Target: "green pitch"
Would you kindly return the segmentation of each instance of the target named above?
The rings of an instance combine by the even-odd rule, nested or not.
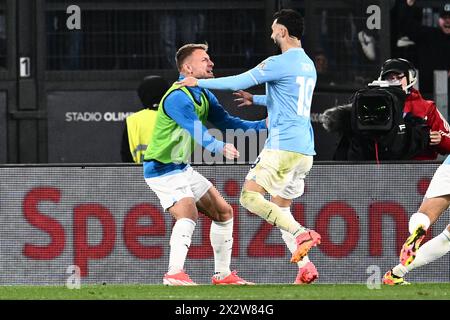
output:
[[[77,300],[116,299],[125,300],[130,299],[141,300],[265,300],[399,300],[450,299],[450,283],[429,284],[421,283],[408,286],[399,286],[391,287],[382,285],[379,289],[368,289],[366,285],[352,284],[338,284],[334,285],[324,284],[315,284],[307,286],[283,285],[230,286],[219,286],[205,285],[186,287],[168,287],[160,285],[82,285],[80,289],[69,289],[64,286],[0,286],[0,299],[7,299],[11,300],[36,299]]]

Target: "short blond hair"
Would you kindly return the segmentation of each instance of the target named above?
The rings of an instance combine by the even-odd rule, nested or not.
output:
[[[189,57],[195,50],[200,49],[201,49],[207,52],[208,50],[208,44],[186,44],[179,48],[176,54],[175,59],[178,70],[181,71],[182,66],[187,57]]]

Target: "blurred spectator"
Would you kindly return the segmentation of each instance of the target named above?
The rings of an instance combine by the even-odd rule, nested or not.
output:
[[[149,141],[151,137],[156,119],[157,112],[160,101],[170,86],[166,80],[159,76],[147,76],[140,84],[137,91],[139,97],[144,108],[138,112],[131,115],[126,118],[121,147],[121,157],[123,162],[130,162],[141,163]]]
[[[353,66],[355,62],[355,57],[357,45],[357,35],[352,13],[347,10],[339,10],[341,9],[332,10],[322,9],[317,19],[321,22],[317,24],[319,33],[318,46],[327,58],[327,62],[328,68],[332,73],[336,75],[336,78],[340,83],[354,80],[355,72]]]
[[[366,83],[372,78],[378,67],[379,63],[379,51],[378,30],[372,30],[367,27],[367,8],[373,3],[369,0],[345,0],[346,7],[342,8],[324,9],[320,10],[316,18],[319,37],[317,46],[323,50],[328,60],[329,69],[335,76],[335,80],[341,82],[351,82]]]
[[[316,68],[317,74],[317,84],[320,85],[333,85],[335,84],[333,80],[332,75],[329,71],[328,68],[328,59],[325,54],[325,52],[321,50],[317,50],[315,54],[314,55],[314,63]]]
[[[422,25],[421,9],[415,6],[415,0],[397,0],[398,11],[397,16],[400,27],[399,34],[403,34],[409,38],[398,39],[404,41],[414,41],[417,52],[417,61],[414,61],[419,71],[419,83],[420,91],[426,96],[430,97],[433,90],[433,74],[434,70],[446,70],[450,73],[450,2],[446,3],[440,8],[438,24],[438,28]]]
[[[402,12],[404,9],[404,0],[395,0],[395,4],[392,8],[390,15],[391,46],[392,56],[402,57],[410,61],[417,61],[417,56],[415,42],[410,39],[406,34],[404,30],[407,29],[403,25],[400,19],[403,14]],[[422,17],[422,12],[419,10],[414,10],[414,16],[415,14],[414,20],[421,21]]]

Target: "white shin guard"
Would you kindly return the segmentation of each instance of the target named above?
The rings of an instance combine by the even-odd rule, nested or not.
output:
[[[231,273],[230,268],[232,251],[233,243],[233,219],[223,222],[217,222],[213,221],[211,225],[210,234],[210,240],[214,251],[215,273],[221,273],[219,274],[227,275]]]
[[[191,243],[192,235],[194,231],[196,224],[193,220],[186,218],[182,218],[177,220],[173,227],[170,242],[169,269],[169,274],[175,274],[183,269],[187,254]]]

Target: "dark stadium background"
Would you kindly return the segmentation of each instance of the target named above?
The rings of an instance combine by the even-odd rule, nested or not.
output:
[[[135,89],[145,75],[158,74],[171,81],[176,79],[177,73],[170,64],[174,53],[162,46],[161,41],[167,34],[174,39],[173,49],[187,41],[209,42],[211,57],[215,63],[216,76],[230,75],[249,69],[277,50],[269,38],[273,12],[282,7],[296,8],[305,15],[305,31],[303,46],[311,58],[320,50],[326,50],[329,61],[329,75],[319,77],[312,108],[317,150],[316,160],[330,160],[336,139],[333,135],[325,134],[317,122],[319,113],[326,108],[346,101],[354,91],[377,77],[380,63],[392,55],[391,42],[395,40],[395,33],[391,32],[390,11],[393,1],[371,1],[380,6],[382,31],[378,32],[376,58],[372,61],[366,58],[352,28],[362,25],[369,16],[359,0],[311,1],[294,0],[290,1],[264,0],[225,1],[205,0],[187,1],[159,0],[88,0],[67,1],[61,0],[0,0],[0,163],[69,163],[90,162],[101,163],[120,162],[120,139],[123,125],[120,116],[140,109]],[[230,112],[248,119],[259,119],[265,116],[264,108],[237,109],[230,92],[219,92],[218,96]],[[90,112],[113,113],[107,116],[115,121],[67,121],[66,112]],[[68,30],[65,24],[68,17],[66,10],[69,5],[78,5],[81,10],[81,30]],[[30,77],[19,77],[20,57],[29,57],[31,72]],[[436,11],[443,1],[422,0],[415,5]],[[327,31],[323,29],[323,19],[327,19]],[[263,88],[255,88],[252,92],[262,92]],[[347,20],[352,12],[353,22]]]

